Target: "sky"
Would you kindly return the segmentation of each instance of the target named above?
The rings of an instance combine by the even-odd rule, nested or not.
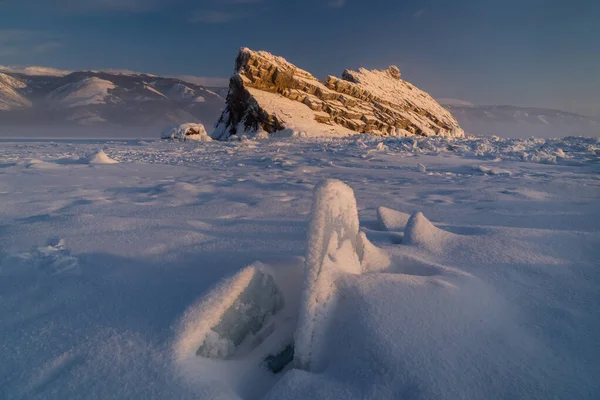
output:
[[[552,108],[600,117],[600,1],[593,0],[0,0],[0,65],[38,65],[66,69],[120,69],[175,76],[188,75],[209,78],[206,82],[221,83],[231,75],[238,48],[245,47],[272,52],[321,78],[359,67],[383,69],[390,65],[399,65],[404,78],[438,98],[450,98],[477,104],[503,104]]]

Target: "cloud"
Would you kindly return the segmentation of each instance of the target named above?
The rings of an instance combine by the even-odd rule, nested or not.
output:
[[[328,4],[327,2],[328,7],[335,8],[341,8],[345,6],[346,2],[346,0],[328,0]]]
[[[445,106],[457,106],[470,107],[474,107],[475,105],[471,102],[459,99],[451,98],[438,98],[437,101],[441,104]]]
[[[0,65],[0,72],[17,73],[27,75],[38,76],[42,75],[47,76],[64,76],[69,74],[74,71],[58,69],[50,67],[28,66]]]
[[[218,24],[223,24],[247,18],[263,12],[269,8],[264,5],[269,0],[207,0],[201,1],[206,7],[197,9],[187,21],[195,23]]]
[[[20,29],[0,29],[0,55],[7,56],[16,56],[34,53],[43,53],[50,52],[62,47],[61,36],[51,32]]]
[[[152,11],[164,5],[168,4],[168,2],[164,0],[57,0],[57,5],[63,12],[72,13],[116,12],[121,13],[138,13]]]
[[[87,14],[102,13],[141,13],[157,11],[162,9],[178,7],[186,8],[191,7],[199,7],[209,9],[218,9],[222,6],[229,6],[257,4],[264,2],[268,0],[55,0],[58,7],[63,13]],[[226,19],[226,15],[214,16],[213,20]],[[225,12],[215,11],[210,11],[213,13],[225,14]],[[40,2],[43,0],[35,0]]]
[[[244,18],[244,14],[236,13],[228,11],[206,10],[198,10],[189,18],[189,22],[196,22],[214,24],[221,24],[230,22],[239,19]]]
[[[420,8],[422,9],[419,9],[412,14],[413,18],[417,19],[421,17],[425,12],[426,10],[424,8]]]

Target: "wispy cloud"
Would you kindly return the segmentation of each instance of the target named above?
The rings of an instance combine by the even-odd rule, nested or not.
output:
[[[412,14],[413,18],[417,19],[418,18],[419,18],[424,14],[426,10],[424,8],[420,8],[422,9],[419,9]]]
[[[201,7],[197,8],[187,21],[195,23],[218,24],[223,24],[238,20],[245,19],[249,17],[263,12],[267,9],[266,4],[270,0],[205,0],[199,2]]]
[[[332,8],[341,8],[345,6],[346,4],[346,0],[328,0],[327,5]]]
[[[52,51],[62,47],[61,41],[62,37],[51,32],[43,31],[19,29],[0,29],[0,55],[7,56],[16,56],[31,53],[44,53]]]
[[[471,102],[464,100],[452,98],[438,98],[437,101],[441,104],[445,106],[457,106],[470,107],[474,107],[475,105]]]
[[[168,4],[168,1],[162,0],[57,0],[57,5],[63,12],[72,13],[84,13],[107,12],[130,13],[140,13],[155,10],[164,5]]]
[[[198,10],[189,18],[189,22],[193,22],[215,24],[221,24],[244,18],[246,14],[228,11],[206,10]]]

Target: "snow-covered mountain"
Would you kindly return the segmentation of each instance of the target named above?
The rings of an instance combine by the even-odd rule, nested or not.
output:
[[[0,75],[0,125],[10,126],[55,124],[60,125],[111,125],[134,126],[162,125],[186,122],[201,122],[210,126],[216,121],[226,101],[220,95],[206,87],[177,79],[144,74],[95,71],[59,72],[42,68],[32,68],[10,69],[4,68]]]
[[[0,110],[4,110],[23,109],[31,107],[31,102],[26,97],[23,92],[27,85],[22,81],[0,72]]]
[[[455,101],[446,101],[440,99],[441,103],[447,108],[458,121],[466,133],[478,136],[486,136],[493,135],[504,137],[522,138],[527,137],[550,137],[587,136],[600,137],[600,119],[557,110],[527,107],[520,107],[505,105],[472,105],[467,103],[461,104]]]

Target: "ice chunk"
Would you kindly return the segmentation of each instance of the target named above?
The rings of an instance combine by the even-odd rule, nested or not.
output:
[[[194,350],[196,355],[209,358],[226,359],[234,357],[239,347],[243,343],[250,347],[255,348],[268,336],[269,332],[263,332],[273,328],[268,323],[270,318],[283,308],[283,297],[268,267],[263,264],[257,263],[246,268],[214,290],[204,299],[199,307],[195,308],[194,315],[186,316],[187,325],[184,336],[179,342],[177,351],[180,357],[184,357]]]
[[[409,214],[398,211],[385,207],[378,207],[377,211],[377,215],[380,226],[380,229],[390,231],[403,231],[405,228],[407,223],[410,218]]]
[[[305,280],[299,313],[298,325],[295,335],[295,350],[294,363],[298,369],[313,370],[320,368],[319,351],[323,343],[323,338],[335,301],[335,279],[341,273],[349,273],[360,274],[362,269],[357,251],[359,224],[355,197],[352,189],[341,181],[335,180],[326,180],[316,187],[314,195],[308,237],[308,247],[305,270]]]

